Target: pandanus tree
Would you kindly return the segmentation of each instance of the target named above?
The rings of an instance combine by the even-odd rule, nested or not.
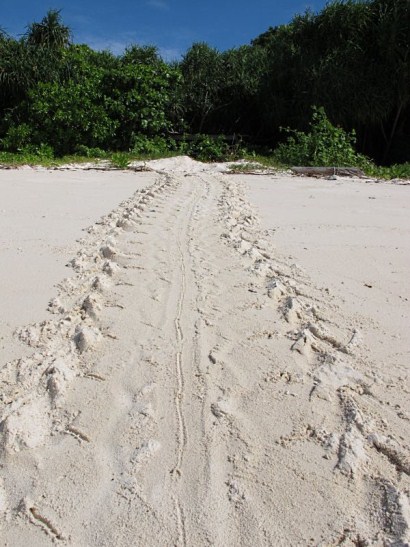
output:
[[[246,45],[226,51],[222,55],[223,69],[225,76],[222,82],[220,93],[220,104],[213,117],[215,126],[218,131],[243,134],[255,134],[258,130],[259,125],[258,120],[259,103],[258,99],[261,79],[266,69],[266,52],[263,48]]]
[[[59,80],[64,77],[64,71],[65,67],[60,52],[54,49],[39,47],[28,47],[24,40],[17,40],[10,38],[0,42],[0,109],[5,108],[9,109],[17,106],[27,98],[28,91],[41,82],[45,82]]]
[[[66,79],[68,73],[63,52],[67,50],[71,39],[71,30],[61,23],[60,11],[50,10],[40,23],[34,23],[28,26],[26,34],[22,38],[17,40],[2,33],[0,37],[0,108],[1,122],[0,133],[4,135],[12,128],[28,125],[31,100],[29,98],[31,93],[40,83],[55,82]]]
[[[11,129],[30,127],[32,137],[55,145],[56,127],[52,123],[46,131],[45,112],[51,112],[60,125],[59,148],[69,150],[78,137],[88,146],[131,147],[135,136],[141,133],[150,137],[173,130],[206,133],[242,133],[257,142],[275,147],[282,136],[279,127],[290,127],[304,131],[308,128],[312,105],[324,107],[332,124],[339,125],[346,131],[356,130],[358,149],[379,161],[408,161],[410,136],[410,0],[332,0],[318,14],[310,11],[294,17],[289,24],[269,29],[249,45],[221,52],[204,43],[195,43],[180,60],[172,65],[163,62],[154,46],[131,46],[120,56],[71,44],[71,30],[64,25],[59,10],[50,10],[43,19],[28,26],[26,34],[20,40],[10,37],[0,29],[0,138]]]
[[[25,97],[27,91],[36,79],[35,74],[42,70],[44,63],[36,62],[34,52],[30,52],[23,41],[10,38],[6,38],[0,41],[0,85],[1,107],[4,110],[19,104]]]
[[[312,24],[310,12],[305,14],[294,19],[292,23],[271,29],[253,42],[254,47],[261,47],[267,51],[267,68],[261,76],[259,99],[259,111],[261,130],[264,136],[273,139],[278,137],[279,126],[289,126],[304,129],[309,120],[311,100],[311,52],[307,45],[310,28]]]
[[[0,93],[5,101],[2,106],[9,108],[26,99],[29,90],[39,82],[44,81],[53,81],[61,76],[62,62],[61,51],[69,46],[71,38],[71,30],[61,22],[60,11],[50,10],[40,23],[33,23],[29,25],[26,33],[22,39],[18,40],[7,36],[4,32],[0,32]]]
[[[328,5],[317,15],[318,33],[323,49],[318,51],[319,67],[315,81],[314,103],[324,105],[332,118],[346,127],[356,127],[361,138],[361,145],[384,162],[386,161],[396,136],[406,119],[406,112],[410,99],[410,5],[408,0],[374,0],[370,2],[337,1]],[[326,45],[327,36],[332,42]]]
[[[185,107],[185,115],[190,124],[193,131],[201,133],[205,130],[211,128],[207,124],[208,119],[213,111],[219,106],[221,85],[226,75],[224,74],[222,56],[219,51],[205,43],[194,43],[186,53],[181,62],[180,67],[183,79],[183,100]]]
[[[64,25],[61,18],[61,10],[50,10],[40,22],[35,22],[29,25],[28,25],[25,37],[28,45],[33,46],[38,46],[58,49],[66,47],[71,43],[71,32],[70,28]]]
[[[382,161],[386,162],[388,158],[395,139],[404,128],[407,122],[407,130],[410,130],[409,118],[410,110],[410,2],[406,0],[373,0],[373,10],[375,19],[373,41],[377,44],[379,53],[379,64],[384,78],[380,83],[387,92],[385,98],[386,114],[380,122],[385,143]]]
[[[410,0],[336,0],[329,3],[317,14],[309,12],[296,17],[287,25],[270,29],[252,43],[268,50],[269,62],[261,87],[261,104],[266,113],[261,118],[261,124],[265,123],[266,134],[275,137],[275,127],[287,125],[304,130],[311,104],[324,106],[332,122],[342,125],[346,130],[357,129],[359,148],[377,159],[387,162],[393,150],[402,141],[408,143],[410,98]],[[405,152],[400,159],[405,159]]]

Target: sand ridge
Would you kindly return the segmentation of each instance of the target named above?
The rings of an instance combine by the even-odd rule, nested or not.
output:
[[[402,545],[409,543],[409,472],[408,421],[402,411],[386,403],[386,378],[380,375],[354,321],[330,294],[315,284],[305,271],[275,250],[270,232],[265,230],[241,180],[181,159],[154,164],[156,181],[132,196],[90,228],[71,264],[74,275],[62,281],[49,307],[54,318],[19,329],[19,337],[34,350],[32,354],[8,363],[1,369],[1,441],[3,466],[0,472],[0,510],[2,514],[2,536],[6,545],[61,543],[71,545]]]

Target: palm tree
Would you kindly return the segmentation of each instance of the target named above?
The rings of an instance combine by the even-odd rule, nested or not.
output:
[[[28,45],[35,46],[46,47],[56,49],[67,47],[71,42],[71,36],[72,34],[70,28],[62,24],[61,16],[60,14],[61,10],[49,10],[40,23],[35,22],[27,26],[27,31],[25,35],[26,39]]]

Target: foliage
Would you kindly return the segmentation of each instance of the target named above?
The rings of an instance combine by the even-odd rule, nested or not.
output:
[[[35,156],[39,161],[46,160],[52,160],[54,157],[54,149],[50,145],[41,143],[43,144],[37,145],[30,144],[25,146],[21,149],[21,153],[24,157],[24,155],[28,155]]]
[[[56,153],[62,154],[74,151],[78,143],[91,147],[106,147],[115,133],[118,123],[110,118],[106,110],[104,98],[99,90],[99,74],[93,72],[79,84],[71,80],[63,84],[56,83],[39,83],[29,94],[29,99],[26,105],[28,112],[28,119],[33,131],[33,143],[55,142]]]
[[[97,147],[89,147],[85,145],[79,144],[81,145],[77,145],[75,149],[75,153],[79,155],[80,157],[91,158],[104,158],[106,157],[108,153],[102,149]]]
[[[272,129],[288,125],[302,130],[306,129],[308,123],[307,114],[311,104],[319,104],[324,106],[332,120],[346,129],[356,128],[358,149],[376,159],[387,161],[404,138],[409,143],[410,127],[410,3],[406,0],[336,0],[329,3],[317,14],[310,12],[295,17],[290,24],[270,29],[252,43],[269,51],[269,65],[263,81],[261,95],[267,116],[262,119],[264,132],[268,134]],[[272,132],[274,140],[279,137]],[[400,158],[405,159],[406,153]]]
[[[90,161],[88,157],[77,155],[73,155],[57,157],[50,157],[49,154],[39,154],[29,150],[30,149],[25,149],[17,153],[8,152],[4,151],[0,151],[0,165],[10,166],[31,165],[40,165],[48,167],[62,165],[69,163],[81,163]]]
[[[124,53],[121,58],[121,64],[128,65],[143,65],[152,66],[157,65],[159,66],[163,64],[158,52],[158,47],[150,45],[140,46],[134,44],[126,48]]]
[[[14,109],[9,109],[4,118],[5,134],[3,145],[6,149],[17,150],[12,141],[25,138],[24,144],[53,143],[58,154],[72,153],[81,145],[91,148],[110,148],[126,150],[132,148],[134,136],[139,134],[156,135],[171,129],[171,124],[167,111],[169,107],[171,90],[177,83],[178,73],[163,62],[152,66],[131,63],[122,65],[108,53],[99,54],[84,46],[72,46],[62,54],[60,65],[62,77],[57,77],[50,81],[27,82],[23,86],[28,88]]]
[[[221,52],[204,43],[194,43],[179,62],[167,63],[162,60],[156,47],[133,44],[118,56],[108,51],[96,51],[85,45],[73,45],[71,30],[62,22],[60,10],[50,10],[40,22],[31,23],[21,38],[15,39],[0,29],[0,146],[2,151],[36,156],[37,151],[52,147],[56,155],[78,152],[92,158],[114,150],[153,157],[174,152],[187,153],[205,160],[229,159],[245,153],[244,146],[268,154],[282,141],[281,127],[292,127],[288,142],[279,146],[275,157],[289,162],[293,154],[300,162],[361,163],[371,169],[359,152],[384,165],[410,161],[410,4],[408,0],[332,0],[318,13],[308,11],[294,17],[288,24],[269,29],[250,44]],[[311,105],[322,105],[332,123],[321,120],[317,127],[310,125]],[[198,136],[180,141],[183,133]],[[211,135],[229,135],[218,139]],[[396,164],[391,171],[400,172]]]
[[[30,145],[20,149],[18,153],[9,152],[5,151],[0,153],[0,164],[7,165],[39,165],[39,164],[48,166],[54,164],[54,152],[51,146],[47,145],[36,146]]]
[[[113,167],[120,169],[126,169],[129,167],[130,159],[128,153],[118,152],[113,154],[112,153],[111,159],[110,161]]]
[[[225,161],[229,156],[229,146],[223,136],[212,137],[208,135],[200,134],[196,134],[193,139],[184,141],[180,145],[181,152],[185,153],[198,160],[203,161]]]
[[[365,169],[366,174],[372,177],[377,178],[390,180],[391,179],[405,179],[410,180],[410,162],[402,164],[395,164],[388,167],[382,167],[371,164]]]
[[[204,130],[207,119],[212,111],[214,111],[218,103],[218,96],[219,88],[224,77],[223,65],[221,55],[216,49],[211,47],[204,43],[194,43],[184,56],[180,65],[183,81],[183,94],[182,98],[186,115],[190,120],[190,124],[194,131],[200,133]]]
[[[29,25],[26,34],[26,41],[29,46],[37,46],[51,48],[60,48],[68,46],[71,40],[71,30],[66,26],[62,24],[61,15],[60,16],[61,10],[49,10],[40,23],[35,22]]]
[[[142,134],[138,134],[133,136],[132,143],[132,147],[131,151],[135,154],[141,155],[156,156],[160,156],[167,153],[172,150],[177,150],[176,142],[172,139],[165,138],[161,136],[148,137]]]
[[[4,138],[0,141],[3,149],[7,151],[13,152],[17,152],[30,143],[32,136],[32,130],[31,126],[26,123],[22,123],[22,124],[14,126],[10,126]]]
[[[224,74],[219,92],[219,103],[212,118],[215,129],[222,132],[255,134],[259,131],[260,125],[261,107],[260,102],[261,84],[268,65],[268,56],[266,50],[259,47],[243,46],[226,51],[222,54],[223,70]]]
[[[275,151],[274,156],[277,161],[285,165],[326,166],[361,166],[366,162],[366,158],[356,153],[354,146],[356,141],[355,132],[347,133],[342,128],[333,126],[327,117],[324,109],[314,107],[310,129],[308,133],[289,129],[285,129],[290,135],[285,143],[281,143]]]
[[[23,41],[19,41],[9,38],[0,42],[0,112],[8,113],[18,106],[27,98],[29,90],[39,82],[61,81],[63,68],[61,63],[62,55],[61,51],[55,49],[39,47],[30,47]]]
[[[187,121],[191,131],[201,133],[208,131],[213,133],[247,131],[252,124],[257,125],[256,119],[257,111],[257,98],[259,91],[261,78],[266,68],[266,52],[258,47],[244,46],[226,51],[222,53],[204,43],[195,43],[187,52],[181,62],[180,67],[182,78],[180,100],[183,105],[183,116]]]
[[[155,135],[163,133],[171,128],[171,124],[167,114],[170,98],[170,90],[176,83],[179,75],[164,63],[156,66],[127,64],[117,69],[106,71],[101,83],[102,89],[106,98],[105,107],[110,118],[116,122],[117,128],[113,142],[114,146],[123,149],[128,149],[132,148],[135,135],[140,134]]]

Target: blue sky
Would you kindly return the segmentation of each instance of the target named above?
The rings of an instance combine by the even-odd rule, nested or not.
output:
[[[135,43],[142,45],[151,44],[158,46],[162,55],[168,60],[181,56],[193,42],[203,41],[221,50],[245,44],[271,26],[287,23],[294,14],[304,12],[307,7],[317,12],[325,4],[324,0],[222,0],[137,0],[14,0],[8,3],[8,9],[1,12],[0,26],[10,34],[16,36],[23,33],[27,24],[41,19],[49,9],[61,9],[63,21],[73,30],[75,42],[86,43],[96,49],[109,49],[118,55],[126,46]]]

